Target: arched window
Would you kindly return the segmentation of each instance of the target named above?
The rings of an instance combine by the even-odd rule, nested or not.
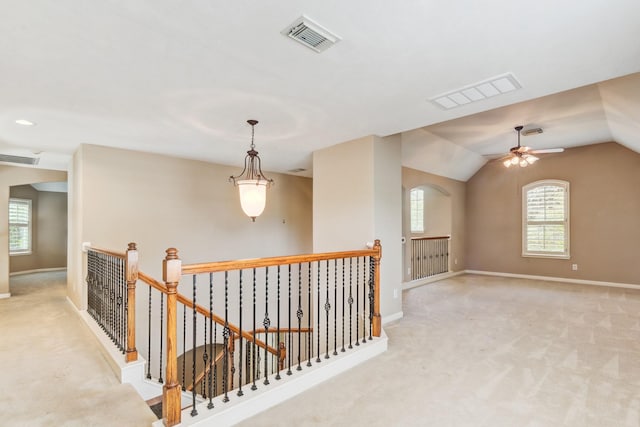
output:
[[[531,183],[523,187],[522,195],[523,205],[523,247],[522,252],[523,256],[562,258],[569,258],[569,183],[561,180],[543,180]]]

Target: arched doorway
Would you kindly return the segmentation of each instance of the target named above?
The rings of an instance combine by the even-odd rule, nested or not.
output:
[[[444,189],[436,185],[426,184],[403,190],[403,231],[405,246],[403,256],[403,281],[408,282],[449,272],[449,243],[452,230],[452,206],[451,195]]]

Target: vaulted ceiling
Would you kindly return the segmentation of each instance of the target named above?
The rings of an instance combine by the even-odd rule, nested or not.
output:
[[[41,167],[65,169],[70,155],[83,143],[134,149],[239,166],[251,138],[246,119],[257,119],[256,144],[267,170],[284,172],[302,167],[310,177],[312,151],[367,135],[402,134],[404,165],[457,179],[466,180],[486,161],[481,155],[504,152],[515,143],[514,125],[544,128],[544,133],[522,140],[533,148],[566,147],[613,140],[640,152],[640,76],[631,74],[640,72],[640,3],[636,0],[515,2],[511,0],[442,2],[429,0],[395,2],[267,0],[258,2],[136,1],[11,1],[0,16],[0,154],[41,156]],[[446,110],[428,100],[505,73],[512,73],[521,88]],[[341,41],[319,54],[280,33],[303,14],[339,36]],[[15,119],[30,119],[36,126],[18,126]]]

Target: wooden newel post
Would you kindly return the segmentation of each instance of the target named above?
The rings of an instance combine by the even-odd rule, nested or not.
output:
[[[379,239],[376,238],[373,249],[378,252],[373,256],[374,262],[374,310],[372,322],[373,332],[373,336],[380,337],[381,335],[381,326],[380,303],[380,262],[382,255],[382,247]]]
[[[166,252],[165,260],[163,260],[163,279],[167,287],[166,318],[166,379],[163,389],[163,403],[162,407],[164,424],[168,427],[176,425],[181,422],[181,389],[178,382],[177,367],[177,288],[180,280],[182,267],[180,258],[179,260],[176,248],[168,248]]]
[[[138,357],[138,353],[136,347],[135,336],[136,324],[135,313],[136,309],[135,305],[135,292],[139,269],[138,264],[138,252],[135,243],[129,243],[126,253],[125,265],[127,288],[127,336],[126,363],[136,361]]]

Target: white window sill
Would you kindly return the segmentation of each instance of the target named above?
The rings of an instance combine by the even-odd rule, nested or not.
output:
[[[559,259],[570,259],[570,255],[568,254],[563,254],[543,253],[523,253],[521,257],[536,258]]]
[[[32,255],[32,251],[27,251],[29,252],[15,252],[8,254],[11,256],[19,256],[28,255]]]

